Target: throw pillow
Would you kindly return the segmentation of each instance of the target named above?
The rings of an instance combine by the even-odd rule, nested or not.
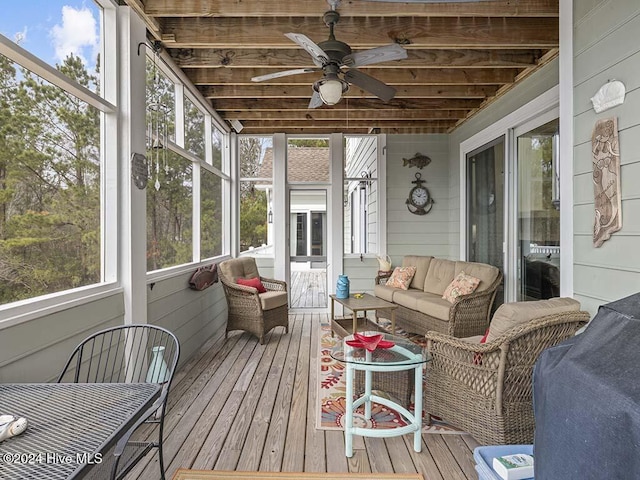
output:
[[[455,303],[456,299],[460,296],[469,294],[475,291],[480,283],[480,279],[466,274],[464,271],[461,271],[451,283],[446,288],[442,298],[449,301],[451,303]]]
[[[482,363],[482,353],[475,353],[474,356],[473,363],[476,365],[481,365]],[[485,332],[480,341],[480,345],[486,343],[489,332],[489,328],[487,328]]]
[[[390,287],[399,288],[404,290],[408,290],[410,284],[416,271],[416,266],[409,266],[407,267],[396,267],[393,272],[391,276],[388,280],[385,285]]]
[[[264,293],[267,291],[261,281],[259,277],[248,278],[244,278],[238,277],[236,283],[240,285],[252,287],[257,289],[258,293]]]

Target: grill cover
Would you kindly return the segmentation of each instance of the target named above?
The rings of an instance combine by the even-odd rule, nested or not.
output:
[[[543,352],[536,363],[533,376],[534,395],[533,400],[536,425],[534,441],[535,469],[535,480],[640,479],[640,293],[628,297],[602,306],[583,333]]]

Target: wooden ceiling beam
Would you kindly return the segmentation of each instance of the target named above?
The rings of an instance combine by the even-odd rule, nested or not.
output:
[[[215,99],[230,98],[283,98],[287,99],[298,98],[309,98],[312,94],[311,82],[305,85],[263,85],[259,84],[245,85],[230,84],[226,85],[209,85],[200,87],[200,92],[207,98]],[[483,99],[494,94],[498,89],[500,85],[397,85],[395,98],[432,98],[439,99],[439,103],[443,104],[446,100],[455,98],[472,99]],[[349,98],[376,98],[374,95],[352,85],[343,97]]]
[[[204,49],[169,49],[169,53],[180,68],[262,67],[297,68],[315,67],[309,54],[300,48],[284,49]],[[402,67],[429,68],[484,68],[488,67],[497,68],[525,68],[534,66],[544,52],[539,49],[532,50],[512,49],[481,50],[465,49],[408,49],[408,59],[401,60]],[[398,68],[399,63],[396,61],[376,64],[376,68]]]
[[[317,129],[324,129],[329,127],[346,129],[351,128],[391,128],[432,126],[439,127],[448,128],[455,125],[456,121],[447,119],[423,120],[393,120],[379,119],[375,121],[366,119],[364,120],[340,120],[337,119],[333,120],[317,120],[302,122],[298,121],[278,120],[257,121],[255,120],[242,121],[243,126],[248,129],[266,128],[270,128],[274,131],[281,131],[290,128],[304,127],[312,130]]]
[[[494,16],[559,17],[559,0],[522,1],[518,2],[502,0],[462,3],[438,3],[434,4],[404,3],[395,6],[388,3],[352,0],[342,2],[338,7],[338,11],[345,16],[397,16],[399,8],[405,16],[451,16],[455,17],[472,16]],[[323,1],[277,0],[263,0],[256,2],[241,0],[182,0],[178,1],[158,0],[145,0],[145,13],[150,16],[161,17],[231,17],[238,16],[249,17],[288,16],[294,13],[298,15],[320,15],[330,7]]]
[[[559,41],[559,23],[557,18],[511,18],[507,17],[493,18],[465,18],[365,17],[349,17],[342,19],[336,27],[335,35],[339,40],[347,43],[352,47],[377,47],[383,44],[395,42],[423,48],[555,48]],[[172,48],[206,47],[211,48],[243,48],[259,46],[263,48],[292,48],[292,41],[283,35],[288,32],[301,32],[318,43],[328,38],[328,29],[319,17],[263,18],[201,18],[163,18],[163,38],[172,39],[173,43],[167,42],[166,46]]]
[[[243,122],[250,121],[286,121],[290,122],[337,121],[377,121],[377,119],[383,118],[388,121],[395,120],[409,120],[413,121],[424,120],[458,120],[464,118],[469,110],[444,110],[426,109],[404,110],[395,109],[383,110],[357,110],[353,111],[322,109],[314,109],[305,111],[293,111],[289,110],[273,111],[231,111],[221,112],[225,119],[236,119]]]
[[[513,82],[519,71],[518,69],[421,69],[409,69],[399,68],[395,69],[361,68],[359,70],[379,80],[391,85],[453,85],[457,84],[468,85],[498,85]],[[221,69],[203,69],[183,69],[188,78],[196,85],[257,85],[250,78],[279,71],[279,69],[271,68]],[[322,72],[313,72],[311,73],[287,76],[259,83],[263,85],[311,85],[322,76]]]
[[[296,98],[285,101],[281,99],[268,98],[254,99],[238,98],[240,99],[220,99],[212,101],[212,106],[219,112],[223,114],[227,111],[280,111],[284,109],[289,110],[311,111],[316,112],[326,110],[342,111],[369,110],[382,110],[397,109],[409,111],[416,109],[424,109],[435,108],[434,103],[441,105],[441,101],[434,99],[394,99],[386,103],[378,99],[370,98],[344,99],[334,106],[322,106],[317,109],[310,110],[308,106],[309,100]],[[455,99],[455,105],[464,100]],[[471,108],[476,108],[476,105],[471,105]],[[471,102],[478,102],[477,98]]]

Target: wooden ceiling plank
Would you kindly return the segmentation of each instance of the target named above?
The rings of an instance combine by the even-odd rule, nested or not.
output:
[[[353,47],[376,47],[386,43],[396,42],[423,48],[465,48],[471,46],[493,48],[555,48],[559,43],[558,18],[443,18],[369,17],[365,18],[351,17],[342,19],[336,27],[335,37]],[[301,32],[318,43],[328,37],[328,29],[318,17],[263,18],[201,18],[165,18],[163,34],[175,35],[175,43],[166,45],[172,48],[208,47],[213,48],[227,48],[254,47],[258,45],[262,48],[292,48],[292,42],[283,35],[288,32]]]
[[[182,0],[178,1],[160,0],[145,0],[145,11],[147,15],[161,17],[200,17],[213,16],[217,17],[252,16],[289,16],[293,11],[298,15],[320,15],[329,8],[323,1],[273,0],[249,1],[245,0]],[[463,3],[443,3],[433,4],[405,3],[401,4],[402,14],[409,16],[498,16],[559,17],[559,0],[544,0],[519,2],[494,0],[490,1]],[[399,6],[392,8],[386,3],[369,2],[354,0],[341,3],[337,10],[344,16],[397,16]]]
[[[464,118],[470,109],[464,110],[415,109],[409,110],[391,109],[382,111],[376,110],[337,111],[329,109],[325,110],[293,111],[286,110],[265,112],[257,111],[242,111],[224,112],[224,119],[234,119],[242,121],[292,121],[300,122],[315,121],[348,121],[374,121],[382,117],[386,120],[409,120],[413,121],[422,120],[447,120]]]
[[[270,66],[286,69],[315,67],[310,57],[303,49],[170,49],[169,53],[180,68],[229,68],[264,67]],[[423,68],[484,68],[488,67],[497,68],[525,68],[535,66],[537,61],[544,53],[541,49],[524,50],[518,49],[475,50],[471,49],[409,49],[408,58],[401,61],[402,67]],[[398,68],[398,61],[376,64],[376,68]]]
[[[331,127],[358,128],[377,127],[382,128],[419,127],[427,125],[447,128],[455,124],[456,120],[445,119],[425,120],[378,120],[374,121],[368,120],[343,120],[331,120],[325,121],[321,120],[317,120],[302,122],[298,121],[276,120],[260,121],[250,120],[242,122],[244,127],[248,129],[263,128],[271,128],[275,131],[279,131],[286,128],[303,126],[310,129],[326,128]]]
[[[241,99],[221,99],[212,101],[213,106],[218,112],[223,113],[230,110],[239,111],[247,110],[254,111],[279,111],[284,109],[291,110],[313,111],[316,112],[325,110],[344,111],[346,110],[351,111],[362,109],[373,110],[386,110],[393,108],[409,111],[413,109],[432,108],[434,99],[394,99],[386,103],[378,99],[361,98],[353,99],[347,98],[335,105],[331,106],[324,106],[311,110],[308,107],[309,99],[290,99],[285,102],[281,99],[264,98],[257,101],[253,99],[239,98]]]
[[[488,85],[503,84],[513,82],[519,71],[518,69],[494,69],[490,68],[482,69],[408,69],[400,68],[394,69],[362,68],[361,71],[379,80],[391,85],[432,85],[479,84]],[[185,74],[196,86],[203,85],[257,85],[250,81],[252,77],[272,73],[279,70],[272,68],[248,68],[239,70],[235,69],[184,69]],[[311,73],[282,77],[259,83],[263,85],[311,85],[322,76],[322,72],[313,72]]]
[[[311,83],[304,85],[263,85],[259,84],[247,85],[237,85],[233,84],[223,85],[209,85],[200,87],[200,92],[207,98],[215,99],[230,98],[284,98],[288,99],[297,98],[309,98],[312,94]],[[483,99],[495,93],[500,85],[398,85],[395,98],[435,98],[443,102],[449,99],[460,98],[468,98]],[[376,98],[372,94],[352,85],[344,96],[348,98]]]

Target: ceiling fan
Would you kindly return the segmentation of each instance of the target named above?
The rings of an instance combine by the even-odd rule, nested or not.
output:
[[[336,9],[340,0],[327,0],[332,9],[323,14],[323,19],[330,31],[328,40],[316,44],[304,34],[296,33],[286,33],[285,35],[304,49],[310,54],[316,67],[288,70],[260,76],[253,77],[251,81],[258,82],[286,76],[320,71],[324,73],[323,77],[313,84],[313,92],[308,108],[317,108],[323,104],[332,105],[338,103],[351,84],[355,85],[372,94],[386,102],[392,99],[396,93],[396,89],[358,70],[357,67],[383,62],[407,58],[407,52],[401,45],[393,44],[354,53],[349,45],[336,39],[334,35],[334,27],[338,23],[340,16]]]

